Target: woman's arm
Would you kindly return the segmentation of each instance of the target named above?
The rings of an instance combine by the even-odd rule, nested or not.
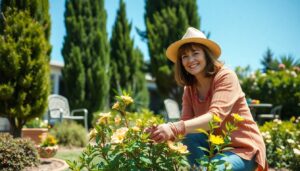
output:
[[[186,134],[192,133],[196,133],[198,132],[199,134],[199,131],[196,130],[200,128],[206,130],[209,130],[209,122],[212,118],[212,114],[211,113],[207,113],[205,114],[192,119],[184,121],[185,131]]]

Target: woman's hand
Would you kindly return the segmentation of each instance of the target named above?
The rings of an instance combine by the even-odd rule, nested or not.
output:
[[[161,124],[151,131],[151,133],[150,138],[156,142],[158,143],[173,139],[175,139],[175,135],[171,128],[170,124]]]

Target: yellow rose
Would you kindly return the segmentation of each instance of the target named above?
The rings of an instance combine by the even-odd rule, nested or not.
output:
[[[123,102],[127,105],[128,105],[132,103],[133,103],[133,101],[132,97],[126,95],[122,95],[121,98]]]

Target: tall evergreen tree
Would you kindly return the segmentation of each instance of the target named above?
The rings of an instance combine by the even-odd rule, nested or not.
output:
[[[49,73],[49,63],[47,57],[47,53],[50,48],[46,39],[45,38],[42,26],[31,18],[28,12],[8,10],[4,13],[4,17],[0,27],[1,32],[0,39],[0,116],[8,118],[11,124],[11,133],[16,137],[20,137],[22,128],[26,121],[44,114],[47,104],[47,98],[49,94],[50,86]]]
[[[27,10],[32,18],[37,21],[41,24],[44,32],[44,34],[48,42],[47,41],[48,45],[46,46],[50,46],[50,41],[49,43],[50,36],[51,24],[51,20],[49,12],[49,4],[48,0],[1,0],[1,11],[5,11],[9,8],[15,8],[18,10]],[[47,53],[48,53],[48,57],[50,60],[50,55],[51,49],[50,47]]]
[[[115,92],[120,92],[122,90],[126,90],[132,93],[132,95],[135,99],[139,105],[146,107],[148,104],[148,96],[145,77],[141,70],[143,65],[143,55],[139,49],[134,49],[134,42],[130,35],[132,25],[128,21],[126,17],[126,7],[124,1],[120,0],[119,7],[117,14],[116,20],[113,27],[112,37],[110,42],[111,46],[111,65],[112,69],[111,84],[111,101],[117,93]]]
[[[172,98],[180,102],[182,94],[182,88],[178,87],[175,81],[174,76],[173,63],[166,58],[165,53],[167,47],[173,42],[181,38],[188,26],[192,26],[199,29],[200,18],[197,12],[197,5],[195,0],[167,0],[163,1],[159,0],[146,0],[146,12],[145,16],[146,28],[146,37],[148,44],[149,52],[151,60],[151,71],[152,75],[156,78],[156,82],[159,91],[165,99],[167,97]]]
[[[275,60],[274,62],[273,54],[271,50],[271,49],[268,48],[264,56],[263,57],[262,61],[261,59],[261,63],[263,66],[263,71],[266,72],[268,70],[275,69],[274,66],[273,67]]]
[[[65,64],[65,65],[62,71],[66,93],[66,95],[70,102],[70,106],[73,108],[87,107],[89,111],[89,122],[91,125],[92,113],[103,109],[108,106],[109,94],[109,84],[110,78],[109,69],[109,44],[107,39],[106,22],[107,15],[104,6],[104,0],[67,0],[66,3],[65,22],[66,28],[66,35],[64,38],[64,42],[62,52]]]

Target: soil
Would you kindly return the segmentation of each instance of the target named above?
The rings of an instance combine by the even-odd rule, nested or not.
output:
[[[35,167],[28,167],[23,170],[24,171],[62,171],[68,168],[68,166],[66,162],[62,160],[55,158],[51,158],[47,159],[41,159],[40,164],[39,166]]]

